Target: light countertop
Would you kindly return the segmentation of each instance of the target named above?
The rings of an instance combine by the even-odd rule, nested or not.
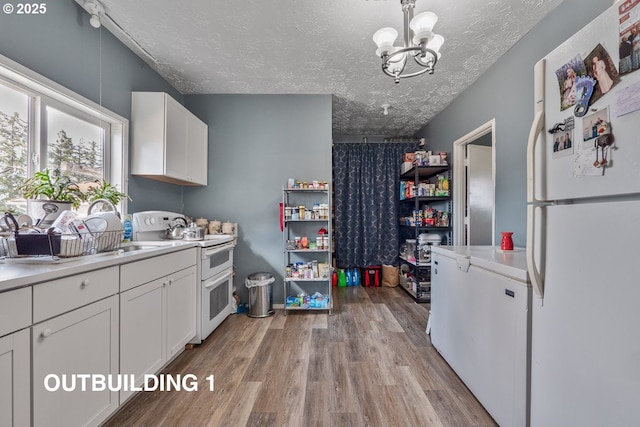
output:
[[[503,251],[496,247],[490,246],[432,246],[432,252],[458,260],[459,265],[465,263],[524,282],[529,282],[526,259],[526,253],[524,248],[515,248],[511,251]]]
[[[147,258],[187,249],[196,246],[193,242],[181,241],[176,241],[168,244],[152,246],[129,252],[117,251],[73,258],[62,259],[58,261],[38,261],[23,259],[0,259],[0,292],[48,281],[85,272],[141,260]],[[141,245],[146,242],[134,242]]]

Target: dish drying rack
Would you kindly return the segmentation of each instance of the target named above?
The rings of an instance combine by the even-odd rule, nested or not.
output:
[[[116,230],[97,233],[83,232],[70,234],[50,233],[20,233],[8,236],[0,237],[0,258],[32,259],[37,258],[50,259],[69,258],[106,252],[114,251],[120,248],[124,231]]]

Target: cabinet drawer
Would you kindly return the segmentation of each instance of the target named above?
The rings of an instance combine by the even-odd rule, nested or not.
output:
[[[32,308],[31,304],[32,294],[32,287],[26,287],[6,292],[0,294],[0,336],[2,336],[31,325],[32,319]]]
[[[118,266],[98,270],[60,279],[34,286],[33,295],[33,310],[34,324],[41,321],[115,294],[118,292]]]
[[[190,248],[190,249],[159,256],[132,263],[127,264],[120,266],[120,292],[124,291],[173,273],[180,270],[187,268],[196,264],[197,258],[196,248]]]

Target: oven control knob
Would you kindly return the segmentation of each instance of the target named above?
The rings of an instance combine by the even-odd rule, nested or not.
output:
[[[155,224],[156,223],[156,219],[155,217],[151,217],[150,222],[151,224]]]
[[[144,221],[144,222],[146,225],[150,225],[150,220],[149,218],[145,218]]]

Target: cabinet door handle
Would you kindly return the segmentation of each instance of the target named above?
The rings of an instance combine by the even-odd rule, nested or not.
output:
[[[438,262],[439,261],[433,261],[435,265],[439,265]]]
[[[84,288],[90,285],[90,280],[88,279],[83,279],[85,280],[82,280],[80,285],[83,289]]]
[[[164,282],[163,280],[162,286],[165,287],[166,287],[168,283],[169,282],[165,280]]]
[[[41,332],[41,336],[44,338],[45,338],[49,337],[52,333],[53,331],[49,328],[48,328]]]

